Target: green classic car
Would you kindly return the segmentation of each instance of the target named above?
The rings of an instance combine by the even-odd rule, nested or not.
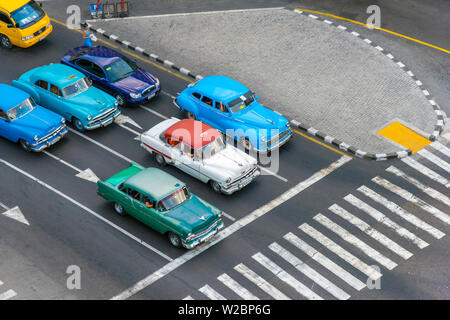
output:
[[[98,194],[106,200],[114,203],[114,209],[119,216],[128,214],[155,230],[167,236],[171,244],[176,247],[184,247],[189,250],[210,239],[224,227],[222,220],[222,212],[218,209],[191,193],[186,185],[174,177],[157,168],[144,168],[136,164],[132,163],[130,167],[118,173],[105,181],[98,181]]]

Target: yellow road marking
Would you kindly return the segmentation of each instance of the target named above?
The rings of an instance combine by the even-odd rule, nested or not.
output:
[[[373,26],[354,20],[322,12],[305,9],[296,9],[296,10],[308,12],[328,16],[333,18],[350,22],[367,27],[372,29],[376,29],[394,35],[401,37],[420,44],[439,50],[448,54],[450,54],[450,50],[445,49],[431,44],[411,37],[386,29]]]
[[[293,131],[297,134],[302,136],[316,143],[333,151],[339,154],[353,158],[352,156],[343,152],[328,145],[320,141],[309,136],[294,129]]]
[[[432,142],[428,140],[400,123],[396,121],[391,124],[378,132],[381,135],[409,149],[414,153],[425,147]]]

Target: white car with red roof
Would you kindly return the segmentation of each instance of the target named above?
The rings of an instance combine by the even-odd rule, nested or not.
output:
[[[229,195],[241,189],[253,181],[260,174],[260,170],[255,159],[244,152],[224,142],[222,134],[217,130],[202,122],[190,119],[181,120],[172,118],[158,124],[141,135],[141,146],[155,156],[157,163],[161,165],[170,164],[175,166],[205,183],[209,183],[214,191]]]

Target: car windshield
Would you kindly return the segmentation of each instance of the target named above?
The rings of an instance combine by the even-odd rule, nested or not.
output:
[[[35,108],[36,106],[35,102],[30,98],[29,98],[24,101],[15,107],[11,109],[7,112],[8,116],[11,120],[15,120],[20,118],[24,116]]]
[[[182,187],[171,194],[167,196],[162,200],[160,201],[159,206],[160,207],[165,211],[170,210],[181,204],[187,200],[191,197],[189,190],[185,187]]]
[[[217,137],[216,139],[203,147],[202,149],[198,150],[198,155],[202,157],[203,159],[207,159],[211,157],[225,148],[225,144],[222,137]]]
[[[69,98],[77,95],[87,90],[91,87],[92,84],[90,80],[86,77],[84,77],[76,82],[68,86],[67,86],[63,89],[63,93],[65,98]]]
[[[105,70],[109,80],[112,82],[116,82],[121,80],[129,76],[133,73],[138,69],[137,65],[132,61],[124,57],[122,57],[109,65],[105,67]]]
[[[246,108],[252,104],[255,100],[253,93],[250,90],[239,98],[232,100],[229,104],[228,102],[228,106],[232,113],[236,113]]]
[[[19,28],[23,29],[28,27],[40,20],[45,14],[41,7],[35,1],[31,1],[26,4],[20,8],[12,12],[11,16],[15,22],[19,24]]]

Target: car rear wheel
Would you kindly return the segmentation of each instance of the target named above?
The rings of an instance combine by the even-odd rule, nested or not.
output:
[[[177,248],[180,248],[182,246],[182,242],[180,237],[176,234],[172,232],[169,232],[168,234],[168,238],[171,245]]]
[[[10,49],[12,48],[12,44],[9,38],[5,35],[0,35],[0,41],[1,47],[5,48]]]
[[[114,203],[114,209],[117,214],[121,216],[125,216],[126,214],[125,210],[122,205],[118,203]]]
[[[248,138],[241,137],[240,139],[240,143],[245,147],[243,148],[247,151],[249,151],[253,150],[253,147],[251,142],[250,142]]]
[[[165,166],[166,164],[165,157],[158,153],[155,153],[155,159],[157,163],[161,166]]]
[[[125,96],[120,95],[122,94],[117,94],[115,97],[118,103],[118,107],[124,107],[126,103],[126,101],[124,97]]]
[[[221,193],[221,189],[220,185],[217,181],[211,180],[210,183],[211,188],[217,193]]]
[[[196,120],[196,119],[195,115],[191,112],[187,111],[185,111],[185,114],[186,118],[194,120]]]
[[[22,149],[28,152],[31,151],[31,147],[29,143],[22,139],[21,140],[20,138],[19,143]]]
[[[77,130],[81,132],[85,131],[84,130],[84,126],[82,122],[77,118],[74,117],[72,120],[73,125],[76,129]]]

